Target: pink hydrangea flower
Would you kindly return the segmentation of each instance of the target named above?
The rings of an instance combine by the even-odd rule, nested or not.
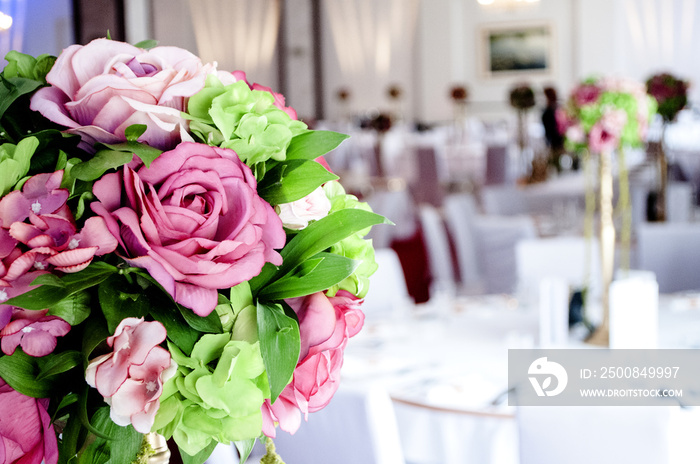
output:
[[[170,149],[182,140],[191,140],[187,134],[187,123],[180,114],[186,109],[186,100],[203,88],[207,73],[213,71],[213,64],[203,65],[199,58],[186,50],[175,47],[156,47],[150,50],[144,50],[123,42],[104,39],[96,39],[86,45],[71,45],[63,51],[47,76],[47,81],[52,86],[39,89],[32,98],[30,107],[52,121],[68,128],[67,132],[78,134],[82,137],[82,147],[90,151],[95,142],[114,143],[125,140],[125,129],[134,124],[145,124],[148,128],[139,140],[161,149]]]
[[[53,352],[57,344],[57,337],[65,336],[70,331],[71,327],[66,321],[56,316],[46,316],[48,310],[34,311],[15,308],[13,312],[12,319],[0,332],[0,346],[4,354],[11,356],[19,345],[26,354],[35,357],[43,357]]]
[[[59,170],[53,173],[38,174],[30,178],[23,186],[21,191],[17,190],[10,192],[0,200],[0,225],[5,228],[9,228],[13,223],[25,221],[32,214],[53,214],[72,219],[72,215],[66,204],[69,194],[68,190],[60,188],[63,172]]]
[[[4,380],[0,378],[0,430],[0,463],[9,464],[56,464],[58,460],[58,449],[56,435],[48,411],[49,399],[37,399],[26,396],[12,389]]]
[[[90,362],[86,371],[86,380],[89,385],[96,388],[110,406],[110,418],[117,424],[123,426],[131,424],[138,431],[142,433],[150,432],[158,409],[163,383],[173,376],[177,368],[177,364],[171,360],[170,353],[158,345],[166,339],[166,330],[160,322],[149,322],[136,318],[126,318],[118,326],[114,335],[107,339],[107,344],[113,348],[113,352],[94,359]]]
[[[285,227],[292,230],[300,230],[306,228],[310,221],[322,219],[327,216],[331,208],[331,204],[323,189],[319,187],[311,193],[303,198],[293,202],[281,204],[275,207]]]
[[[262,407],[263,417],[263,434],[272,437],[276,436],[275,422],[279,423],[279,428],[293,434],[300,427],[302,413],[306,419],[309,413],[320,410],[328,404],[339,386],[344,349],[348,339],[359,332],[364,322],[364,315],[360,309],[361,300],[348,292],[340,290],[335,297],[327,298],[323,292],[286,301],[295,311],[299,319],[301,342],[300,361],[295,369],[292,381],[282,392],[273,405],[267,399]]]
[[[182,143],[176,149],[164,153],[153,162],[148,170],[144,166],[136,172],[125,166],[123,173],[108,174],[94,185],[93,191],[100,201],[92,204],[92,209],[105,219],[112,234],[117,237],[124,252],[124,259],[133,266],[145,268],[177,302],[191,309],[198,315],[207,316],[215,307],[218,300],[217,289],[232,287],[257,275],[267,261],[279,266],[283,260],[276,250],[284,246],[286,238],[281,222],[271,206],[258,196],[256,181],[250,169],[241,162],[234,151],[195,143]]]
[[[39,174],[28,179],[21,191],[13,191],[0,200],[0,259],[3,259],[4,273],[0,268],[0,278],[6,281],[17,279],[21,275],[34,269],[43,270],[53,269],[67,273],[77,272],[87,267],[95,256],[101,256],[116,250],[117,241],[108,230],[103,219],[98,217],[89,218],[81,231],[77,233],[72,214],[66,204],[68,190],[59,188],[63,172],[58,171],[51,174]],[[17,248],[18,244],[25,245]]]

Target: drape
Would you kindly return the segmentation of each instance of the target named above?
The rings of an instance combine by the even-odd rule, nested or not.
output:
[[[219,69],[231,71],[242,70],[246,72],[250,80],[259,82],[258,77],[268,75],[271,67],[278,35],[281,13],[280,0],[189,0],[199,56],[206,62],[217,61]],[[270,83],[260,82],[267,85]]]

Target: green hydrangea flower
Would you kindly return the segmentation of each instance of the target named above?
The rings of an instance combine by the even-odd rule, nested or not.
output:
[[[224,443],[255,438],[261,435],[262,419],[261,407],[265,399],[271,397],[259,343],[231,339],[231,334],[206,334],[195,344],[191,356],[186,356],[174,345],[169,342],[169,350],[179,367],[175,376],[164,385],[160,408],[156,417],[154,429],[167,438],[173,437],[178,446],[186,453],[193,456],[200,452],[214,440]]]
[[[208,75],[204,89],[190,98],[187,111],[192,120],[190,124],[190,130],[203,141],[209,144],[232,149],[237,152],[241,160],[250,166],[272,159],[282,162],[286,157],[286,151],[293,136],[308,130],[306,124],[300,121],[291,119],[289,115],[282,110],[274,106],[274,97],[267,91],[251,90],[245,81],[240,81],[224,86],[215,75]]]
[[[360,266],[356,269],[354,273],[335,286],[328,290],[328,294],[333,295],[339,290],[345,290],[361,298],[365,297],[369,289],[369,278],[378,268],[371,240],[362,238],[370,231],[368,227],[333,245],[330,250],[332,253],[347,257],[361,262]],[[353,195],[347,194],[341,184],[337,182],[327,182],[323,188],[331,203],[331,213],[343,209],[362,209],[371,212],[371,208],[367,203],[361,202]]]
[[[4,196],[9,192],[14,189],[17,183],[27,175],[29,171],[31,158],[39,144],[38,138],[32,137],[28,137],[23,139],[16,145],[8,143],[0,145],[0,196]]]

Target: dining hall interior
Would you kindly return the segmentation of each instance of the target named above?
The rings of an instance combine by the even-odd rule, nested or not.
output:
[[[609,351],[647,350],[690,353],[700,348],[700,105],[700,3],[695,0],[0,0],[0,46],[3,56],[12,49],[35,56],[44,53],[59,55],[67,46],[107,36],[134,44],[147,40],[188,50],[221,69],[245,71],[247,80],[281,93],[308,127],[350,135],[324,158],[347,191],[393,223],[373,227],[370,233],[378,266],[363,304],[364,328],[345,348],[340,387],[328,407],[309,415],[294,436],[279,430],[274,442],[286,464],[481,464],[618,463],[680,464],[700,461],[700,371],[696,370],[682,397],[637,403],[544,403],[532,394],[530,382],[513,383],[518,367],[526,377],[529,363],[518,362],[517,353]],[[611,95],[597,115],[622,102],[611,112],[636,125],[610,150],[605,137],[592,141],[597,122],[583,108],[603,95]],[[214,464],[239,463],[235,448],[219,446],[208,462]],[[683,99],[671,111],[659,101],[680,88]],[[582,386],[580,375],[570,370],[569,383]],[[248,462],[258,462],[264,451],[256,448]]]

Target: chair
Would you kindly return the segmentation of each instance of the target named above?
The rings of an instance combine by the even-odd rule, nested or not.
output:
[[[517,418],[520,441],[520,464],[600,464],[637,463],[669,464],[669,436],[670,408],[653,406],[643,407],[607,406],[593,407],[571,406],[529,406],[517,408]]]
[[[477,292],[483,285],[479,271],[476,246],[474,235],[474,222],[478,214],[476,202],[473,195],[464,193],[447,195],[443,205],[447,229],[454,245],[460,283],[467,293]]]
[[[408,291],[404,273],[397,253],[392,248],[377,248],[375,252],[375,260],[378,265],[377,271],[372,275],[370,287],[362,305],[362,309],[368,319],[373,320],[398,316],[412,304]]]
[[[450,292],[454,290],[455,284],[455,276],[453,264],[453,258],[447,233],[442,217],[438,209],[431,205],[425,204],[419,205],[419,214],[420,224],[423,232],[431,277],[431,297],[437,292],[444,291]]]
[[[536,229],[533,219],[528,216],[510,216],[506,217],[492,216],[479,216],[474,220],[475,241],[477,252],[478,265],[484,282],[484,292],[489,293],[512,293],[516,291],[517,284],[515,245],[521,240],[536,237]]]
[[[294,436],[279,430],[274,441],[278,453],[287,464],[405,464],[392,403],[387,391],[378,386],[369,386],[362,388],[342,384],[329,404],[322,410],[309,415],[308,422],[302,422],[301,426]]]
[[[637,236],[637,268],[654,272],[656,276],[660,293],[668,293],[700,289],[700,272],[698,272],[698,263],[700,263],[700,224],[694,223],[647,223],[638,225]]]

